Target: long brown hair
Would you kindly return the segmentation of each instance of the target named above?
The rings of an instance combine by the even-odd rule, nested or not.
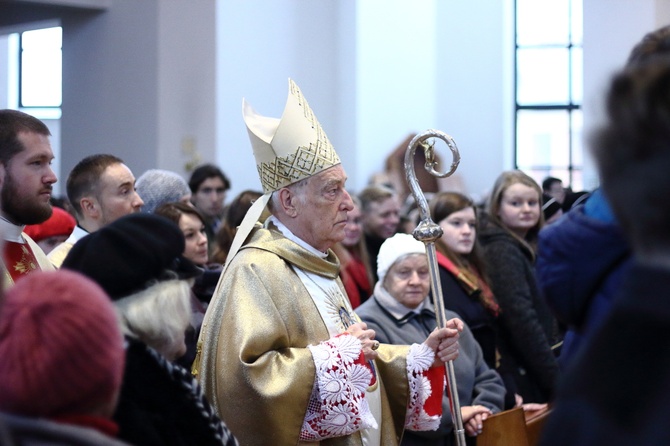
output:
[[[434,195],[430,201],[429,206],[432,219],[438,223],[454,213],[467,208],[473,208],[478,222],[478,216],[477,209],[473,201],[465,195],[455,192],[441,192]],[[435,241],[436,249],[460,268],[473,268],[485,281],[485,264],[480,246],[476,237],[472,251],[468,254],[462,255],[453,252],[440,238]],[[477,223],[476,231],[480,230]]]
[[[499,216],[503,194],[509,187],[515,184],[521,184],[529,187],[535,190],[538,195],[538,204],[542,197],[542,190],[535,180],[520,170],[502,172],[496,180],[491,194],[488,201],[488,214],[489,219],[497,224],[530,250],[534,259],[536,248],[538,235],[540,230],[544,224],[544,216],[540,210],[538,222],[533,227],[529,229],[524,238],[519,236],[504,225]]]
[[[186,214],[196,216],[204,226],[205,222],[205,219],[201,212],[191,205],[181,202],[173,202],[169,203],[165,203],[156,208],[153,213],[167,218],[177,224],[178,226],[182,215]]]

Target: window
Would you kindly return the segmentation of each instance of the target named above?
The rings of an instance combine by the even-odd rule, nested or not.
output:
[[[516,167],[531,175],[539,184],[547,176],[555,176],[575,190],[581,190],[583,186],[582,172],[583,168],[582,147],[582,113],[581,109],[583,81],[582,70],[582,0],[515,0],[516,32],[516,92],[515,161]]]
[[[23,108],[60,108],[62,100],[62,27],[54,27],[24,32],[20,35],[20,71],[19,106]]]

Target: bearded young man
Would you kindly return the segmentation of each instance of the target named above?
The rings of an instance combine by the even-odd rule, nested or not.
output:
[[[19,278],[36,270],[52,270],[52,266],[39,246],[23,232],[25,225],[42,223],[50,217],[53,211],[50,202],[52,186],[58,179],[51,168],[51,163],[54,158],[49,139],[50,131],[42,121],[30,115],[14,110],[0,110],[0,227],[5,241],[3,251],[4,287],[9,287]]]
[[[201,361],[196,360],[194,373],[199,376],[206,395],[241,443],[247,445],[290,445],[317,442],[322,445],[397,445],[405,426],[428,431],[439,426],[444,378],[443,362],[456,358],[462,322],[454,319],[444,328],[434,331],[423,343],[410,346],[380,345],[352,309],[339,276],[339,261],[330,248],[344,238],[344,227],[353,203],[345,188],[346,174],[333,148],[296,84],[289,80],[289,97],[281,120],[258,115],[246,102],[243,111],[265,195],[252,206],[238,231],[227,264],[206,315],[201,336]],[[255,224],[267,204],[271,213],[263,227]]]

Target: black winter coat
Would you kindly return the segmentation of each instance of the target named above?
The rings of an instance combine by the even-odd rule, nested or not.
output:
[[[236,441],[225,425],[215,414],[203,395],[200,387],[187,370],[167,360],[138,340],[126,338],[128,343],[124,376],[120,398],[114,417],[120,428],[118,438],[131,444],[139,446],[180,446],[237,445]]]
[[[483,246],[491,288],[501,308],[498,343],[501,357],[499,372],[503,375],[511,375],[517,387],[516,392],[522,396],[525,402],[543,403],[551,399],[558,376],[558,364],[550,346],[557,341],[557,332],[556,323],[549,308],[542,297],[537,284],[533,267],[533,254],[521,243],[505,230],[489,221],[480,234],[480,241]],[[503,376],[507,385],[510,381]]]

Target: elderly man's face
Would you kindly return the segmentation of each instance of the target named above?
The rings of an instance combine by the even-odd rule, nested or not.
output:
[[[344,239],[347,220],[347,213],[353,209],[353,203],[351,197],[345,189],[346,174],[341,165],[336,165],[312,177],[303,188],[297,190],[298,195],[296,224],[297,228],[296,235],[318,250],[325,252],[336,243]]]

